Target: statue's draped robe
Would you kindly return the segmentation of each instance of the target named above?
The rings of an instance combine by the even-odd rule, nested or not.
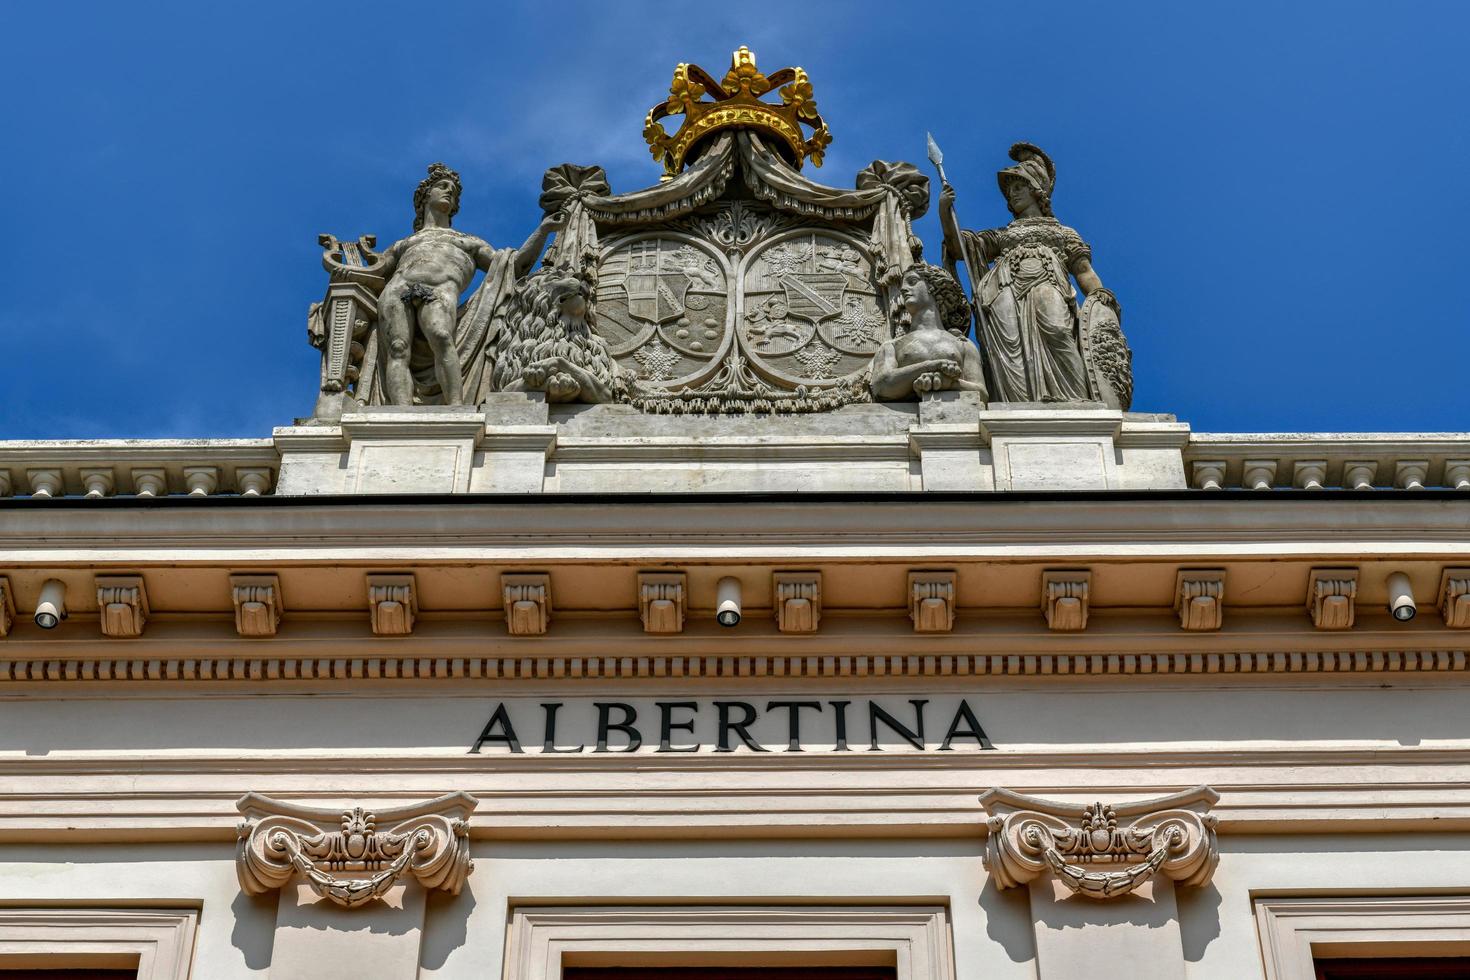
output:
[[[488,361],[495,312],[510,294],[515,281],[514,269],[518,250],[514,248],[496,249],[479,287],[460,308],[455,329],[455,344],[463,377],[463,394],[465,405],[480,405],[490,391],[491,370]],[[442,394],[435,372],[432,352],[423,336],[416,336],[410,360],[410,368],[413,375],[415,400],[425,404],[442,404]]]
[[[1090,257],[1090,250],[1078,233],[1050,217],[1017,219],[1004,228],[976,232],[964,230],[968,250],[986,263],[994,262],[981,279],[978,300],[984,314],[978,332],[985,358],[991,401],[1001,402],[1080,401],[1091,399],[1085,364],[1079,344],[1076,296],[1068,271],[1077,258]]]

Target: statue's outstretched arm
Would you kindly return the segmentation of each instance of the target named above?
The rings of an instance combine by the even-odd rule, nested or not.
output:
[[[565,227],[567,219],[565,212],[558,211],[545,217],[527,239],[516,254],[514,274],[517,279],[523,277],[529,272],[541,253],[549,236]]]

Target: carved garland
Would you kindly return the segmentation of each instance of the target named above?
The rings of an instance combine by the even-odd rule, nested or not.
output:
[[[250,793],[237,803],[247,820],[239,826],[238,876],[245,893],[254,895],[283,887],[298,873],[318,895],[346,908],[354,908],[383,896],[407,874],[424,886],[458,894],[473,867],[469,854],[467,818],[478,802],[466,793],[443,796],[415,806],[371,813],[357,807],[342,811],[298,806]],[[390,830],[378,831],[378,823],[392,824]]]
[[[1015,887],[1033,881],[1048,869],[1068,891],[1092,899],[1108,899],[1129,894],[1159,874],[1189,887],[1208,883],[1219,860],[1214,816],[1204,812],[1219,796],[1203,785],[1189,792],[1114,808],[1099,802],[1082,807],[1030,798],[1001,789],[990,790],[980,799],[990,814],[984,863],[1000,888]]]

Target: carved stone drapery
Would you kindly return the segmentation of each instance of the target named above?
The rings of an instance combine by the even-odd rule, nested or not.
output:
[[[1220,797],[1205,785],[1181,793],[1140,802],[1108,806],[1100,802],[1083,806],[1042,800],[995,787],[979,798],[989,815],[984,863],[1000,889],[1023,885],[1050,871],[1057,881],[1073,893],[1095,899],[1107,899],[1129,894],[1151,879],[1161,875],[1187,887],[1208,883],[1219,860],[1214,818],[1207,811]]]
[[[301,806],[252,793],[238,800],[237,807],[247,819],[239,826],[238,877],[245,893],[253,895],[283,887],[299,874],[318,895],[346,908],[358,907],[382,896],[407,876],[426,887],[458,894],[473,867],[469,852],[467,819],[479,801],[461,791],[414,805],[369,812],[360,807],[344,810]]]

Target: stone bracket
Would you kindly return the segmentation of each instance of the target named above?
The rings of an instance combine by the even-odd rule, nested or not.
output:
[[[0,575],[0,638],[7,636],[15,624],[15,613],[14,594],[8,578]]]
[[[245,820],[238,828],[237,872],[242,889],[250,896],[281,888],[298,875],[319,895],[344,908],[360,907],[382,896],[406,876],[417,880],[423,887],[458,894],[473,867],[469,852],[468,819],[479,801],[460,791],[413,805],[370,812],[359,806],[343,809],[307,807],[250,792],[236,803]]]
[[[1470,628],[1470,568],[1445,568],[1442,574],[1437,603],[1441,611],[1445,626],[1456,629]]]
[[[243,574],[230,576],[231,593],[234,606],[237,633],[243,637],[268,637],[276,634],[282,614],[283,602],[278,576],[271,574]]]
[[[687,605],[687,585],[685,572],[669,573],[642,573],[638,574],[639,606],[640,615],[645,633],[670,634],[683,632]]]
[[[367,579],[367,591],[372,631],[376,635],[408,635],[412,633],[418,610],[415,578],[412,573],[404,574],[368,574]]]
[[[1215,817],[1207,812],[1219,799],[1218,793],[1203,784],[1185,792],[1139,802],[1109,806],[1099,802],[1086,805],[1055,802],[1022,795],[1000,788],[990,789],[979,798],[989,817],[984,863],[999,889],[1024,885],[1048,872],[1068,891],[1087,898],[1108,899],[1129,894],[1158,875],[1188,887],[1209,883],[1219,859]]]
[[[1175,611],[1179,618],[1181,628],[1187,631],[1210,631],[1219,630],[1223,624],[1223,604],[1226,574],[1224,570],[1182,569],[1177,573],[1174,606]]]
[[[1088,618],[1091,575],[1091,570],[1047,570],[1043,572],[1041,606],[1049,628],[1055,631],[1080,631],[1086,628]]]
[[[541,635],[547,632],[552,611],[549,575],[542,573],[528,574],[502,574],[501,579],[505,619],[508,632],[513,635]]]
[[[141,576],[98,576],[95,581],[102,635],[117,638],[136,638],[142,635],[150,611],[144,582]]]
[[[1354,568],[1317,568],[1310,571],[1306,600],[1306,606],[1315,627],[1322,630],[1344,630],[1352,627],[1355,619],[1355,606],[1359,572]]]
[[[956,599],[956,573],[952,571],[913,571],[908,573],[909,612],[916,633],[950,632],[954,626]]]
[[[778,630],[783,633],[814,633],[819,629],[821,610],[821,572],[773,572],[773,597]]]

